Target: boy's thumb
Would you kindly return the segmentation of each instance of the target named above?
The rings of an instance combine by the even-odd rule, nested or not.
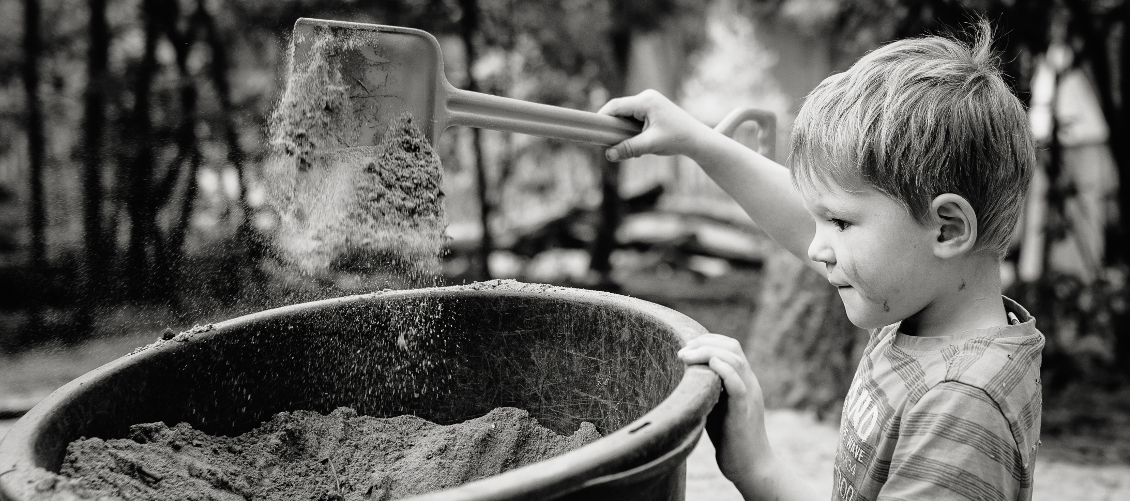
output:
[[[606,150],[606,157],[608,161],[616,162],[636,157],[637,156],[636,149],[633,144],[633,138],[632,138],[615,145]]]

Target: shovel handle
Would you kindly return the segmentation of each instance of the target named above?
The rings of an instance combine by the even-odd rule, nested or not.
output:
[[[551,138],[610,146],[637,135],[642,131],[643,123],[635,119],[616,117],[458,89],[447,85],[446,122],[440,127],[463,126],[521,133]],[[749,120],[757,123],[762,135],[763,148],[756,148],[767,157],[774,158],[776,137],[776,115],[769,111],[745,107],[741,107],[731,111],[714,129],[727,136],[732,136],[740,125]]]
[[[738,127],[748,121],[757,123],[759,134],[756,145],[746,145],[770,159],[775,159],[776,133],[776,115],[771,111],[746,107],[740,107],[733,110],[716,125],[714,129],[724,135],[733,138]]]
[[[604,145],[613,145],[641,133],[643,125],[640,121],[513,99],[448,87],[447,93],[447,117],[446,126],[465,126],[520,133],[565,140]]]

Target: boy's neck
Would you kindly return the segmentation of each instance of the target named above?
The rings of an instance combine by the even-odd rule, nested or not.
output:
[[[899,330],[905,334],[917,336],[960,336],[963,332],[1009,325],[1002,297],[999,262],[995,257],[978,255],[966,257],[960,261],[950,263],[938,284],[938,293],[934,301],[914,315],[902,321]]]

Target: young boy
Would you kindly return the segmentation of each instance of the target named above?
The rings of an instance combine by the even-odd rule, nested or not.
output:
[[[601,112],[645,120],[644,131],[606,151],[612,161],[648,154],[683,154],[694,160],[780,244],[809,263],[836,287],[853,324],[871,331],[870,340],[845,401],[834,474],[833,499],[1030,499],[1042,404],[1039,374],[1043,337],[1024,308],[1002,295],[998,266],[1017,221],[1035,159],[1024,107],[1003,82],[990,49],[992,28],[982,20],[974,47],[938,36],[893,42],[864,56],[847,71],[827,78],[808,96],[794,124],[789,170],[706,127],[654,91],[610,101]],[[679,353],[685,364],[706,364],[721,376],[729,400],[721,437],[714,437],[721,470],[747,499],[812,499],[811,493],[772,450],[766,437],[762,392],[738,342],[713,333],[694,340]]]

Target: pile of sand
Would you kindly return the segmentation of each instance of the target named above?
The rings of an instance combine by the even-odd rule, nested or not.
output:
[[[350,408],[340,408],[327,415],[306,411],[282,412],[254,430],[236,437],[211,436],[182,423],[170,428],[162,423],[134,425],[128,439],[83,439],[70,443],[60,476],[44,472],[36,484],[37,499],[100,499],[104,496],[132,501],[186,499],[249,499],[273,501],[308,500],[383,500],[398,499],[461,485],[568,452],[601,438],[591,423],[584,423],[572,436],[561,436],[542,426],[524,410],[501,407],[484,416],[444,427],[414,416],[379,418],[358,415]]]

